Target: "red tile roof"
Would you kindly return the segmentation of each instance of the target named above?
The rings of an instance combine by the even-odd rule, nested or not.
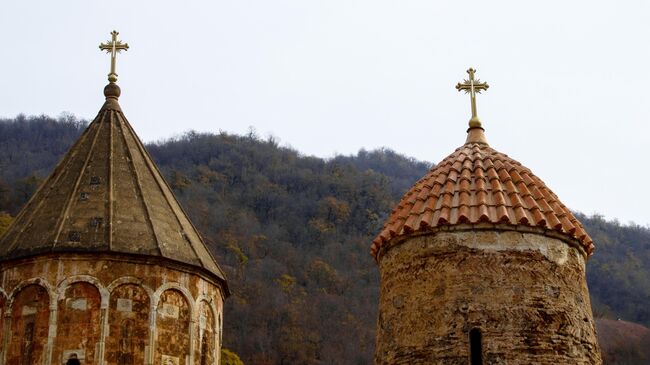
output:
[[[383,229],[373,242],[370,253],[376,258],[382,245],[394,238],[456,225],[486,223],[517,227],[531,227],[554,233],[580,244],[589,256],[592,252],[594,247],[591,239],[581,224],[571,212],[545,184],[527,168],[506,155],[495,150],[488,145],[481,128],[472,128],[470,132],[466,144],[457,149],[433,168],[407,192],[384,225]]]

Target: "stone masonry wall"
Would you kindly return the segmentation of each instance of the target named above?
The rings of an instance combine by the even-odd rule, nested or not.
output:
[[[5,316],[4,347],[4,356],[7,364],[24,365],[43,364],[46,359],[46,351],[48,339],[50,308],[50,300],[47,290],[38,284],[26,284],[10,298],[10,304]]]
[[[215,316],[221,319],[223,308],[223,291],[220,285],[197,274],[151,261],[111,256],[70,254],[48,257],[40,257],[2,264],[0,268],[0,308],[3,312],[0,339],[0,363],[8,365],[63,365],[74,352],[84,365],[149,365],[153,364],[172,365],[202,364],[201,359],[208,359],[210,365],[219,364],[221,322],[214,321]],[[206,340],[201,335],[207,322],[211,336]],[[204,306],[208,306],[211,317],[206,321]]]
[[[214,345],[217,341],[214,329],[217,328],[215,323],[214,314],[209,304],[205,299],[199,305],[199,314],[198,318],[199,322],[199,347],[195,349],[195,365],[207,365],[215,363],[214,352]]]
[[[56,337],[54,342],[53,363],[65,363],[74,352],[79,359],[91,364],[96,363],[101,333],[101,296],[97,287],[87,282],[75,282],[68,286],[63,296],[57,298],[58,302]]]
[[[148,293],[141,287],[135,284],[123,284],[118,286],[113,290],[109,303],[109,335],[106,340],[106,363],[110,365],[132,365],[145,363],[145,355],[150,344],[148,335],[149,331],[150,301]]]
[[[412,237],[388,249],[380,258],[381,287],[375,364],[469,364],[470,355],[469,332],[476,327],[482,332],[481,349],[483,364],[601,364],[601,360],[585,277],[585,259],[578,250],[557,239],[537,234],[512,231],[455,231]]]
[[[156,344],[157,342],[154,364],[172,365],[189,364],[190,340],[189,332],[191,316],[189,304],[180,291],[170,289],[162,293],[157,309],[156,330]]]

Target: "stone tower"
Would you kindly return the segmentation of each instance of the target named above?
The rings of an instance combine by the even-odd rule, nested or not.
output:
[[[601,364],[601,359],[585,276],[585,262],[593,250],[593,243],[581,224],[546,185],[525,166],[489,146],[475,111],[474,88],[482,84],[474,80],[471,68],[469,85],[472,96],[473,115],[465,144],[441,161],[407,192],[386,222],[382,231],[373,242],[371,251],[379,266],[381,281],[376,356],[375,364]]]
[[[0,323],[0,363],[11,365],[44,365],[65,364],[70,358],[77,357],[81,364],[114,365],[158,364],[165,365],[213,365],[219,363],[223,302],[229,293],[224,275],[124,115],[118,103],[120,88],[115,84],[116,74],[104,90],[106,100],[96,117],[19,214],[0,242]]]

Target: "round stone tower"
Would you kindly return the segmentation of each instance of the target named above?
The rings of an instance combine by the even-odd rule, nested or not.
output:
[[[444,159],[410,189],[392,213],[378,237],[374,240],[371,251],[379,266],[381,281],[377,341],[375,364],[601,364],[601,359],[585,276],[585,262],[593,250],[593,243],[581,224],[550,189],[526,167],[489,146],[475,111],[474,89],[478,84],[470,72],[473,114],[465,144]]]
[[[0,363],[10,365],[42,365],[76,363],[70,359],[77,358],[81,364],[114,365],[158,364],[165,365],[213,365],[219,363],[223,306],[228,290],[224,275],[199,234],[187,217],[141,142],[125,117],[118,103],[120,92],[113,69],[104,92],[106,100],[99,113],[22,210],[0,241],[0,347]],[[106,46],[114,52],[122,45],[113,33],[113,42]]]

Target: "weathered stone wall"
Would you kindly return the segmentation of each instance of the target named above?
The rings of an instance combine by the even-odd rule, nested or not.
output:
[[[585,277],[585,260],[580,251],[557,239],[537,234],[512,231],[452,231],[412,237],[382,252],[379,261],[381,284],[377,344],[375,364],[469,364],[469,332],[476,327],[481,331],[483,364],[601,364],[601,360]]]
[[[50,312],[49,308],[50,298],[46,289],[39,285],[26,282],[22,287],[18,287],[12,294],[5,319],[4,348],[5,359],[7,364],[25,365],[42,364],[46,361]]]
[[[115,287],[111,292],[109,303],[109,329],[106,341],[106,363],[110,365],[132,365],[145,363],[145,355],[150,345],[149,337],[150,295],[147,291],[137,284],[122,284]]]
[[[65,363],[73,353],[86,363],[94,364],[98,354],[98,345],[100,341],[101,317],[100,309],[101,305],[101,298],[98,288],[93,284],[86,282],[74,282],[61,292],[65,295],[57,296],[58,302],[56,336],[53,351],[53,363]]]
[[[190,341],[189,332],[191,316],[189,304],[179,290],[170,289],[163,292],[160,298],[157,310],[156,335],[156,345],[155,364],[167,364],[172,365],[189,364]]]
[[[218,364],[220,344],[221,322],[213,319],[221,318],[223,309],[223,288],[211,279],[178,267],[148,259],[95,255],[69,254],[49,257],[40,257],[5,263],[0,266],[0,307],[3,313],[0,337],[0,362],[9,365],[45,365],[64,364],[73,352],[80,358],[82,364],[112,365],[159,364],[167,365]],[[206,339],[201,335],[206,333],[210,334]]]
[[[199,341],[199,347],[195,349],[195,365],[204,365],[215,364],[215,348],[214,346],[217,340],[215,331],[216,325],[214,317],[215,316],[207,299],[201,301],[199,305],[199,314],[198,318],[199,332],[198,343]]]

